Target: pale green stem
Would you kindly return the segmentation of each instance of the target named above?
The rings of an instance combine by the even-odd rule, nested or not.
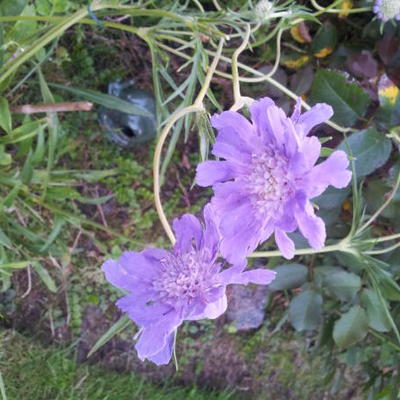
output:
[[[382,249],[367,251],[366,250],[365,254],[372,255],[382,254],[390,252],[394,250],[399,247],[400,247],[400,242],[399,242],[395,244],[386,248]]]
[[[234,103],[231,108],[231,110],[236,110],[242,107],[243,101],[240,90],[239,74],[238,67],[238,58],[240,54],[244,51],[248,44],[250,37],[250,25],[246,23],[246,29],[245,36],[241,44],[235,51],[232,56],[231,65],[232,81],[233,87]]]
[[[377,238],[367,239],[361,241],[361,243],[369,244],[370,243],[379,243],[392,240],[400,239],[400,233],[396,233],[398,234],[389,235]]]
[[[326,246],[321,249],[317,250],[312,248],[300,249],[295,250],[294,255],[306,255],[324,253],[338,251],[347,252],[351,252],[351,249],[346,245],[341,242],[334,245],[330,245]],[[264,251],[254,252],[249,255],[248,258],[258,258],[277,257],[281,257],[282,253],[277,250],[275,251]]]
[[[217,10],[217,11],[221,11],[222,9],[222,8],[219,4],[217,0],[212,0],[214,5]]]
[[[276,72],[279,66],[281,55],[281,38],[284,30],[280,29],[278,32],[277,37],[277,46],[276,57],[274,65],[272,69],[266,74],[257,78],[250,78],[252,83],[263,82],[261,81],[267,80],[273,76]],[[246,78],[242,78],[239,80],[244,81],[243,79],[248,79]]]
[[[212,63],[209,68],[203,85],[193,104],[178,111],[171,115],[171,116],[163,129],[157,142],[153,160],[153,188],[155,205],[159,218],[168,237],[173,245],[175,242],[175,236],[167,219],[164,212],[160,196],[160,162],[163,146],[172,127],[179,119],[188,114],[194,112],[198,112],[204,110],[203,101],[207,93],[213,74],[214,74],[221,55],[224,41],[225,40],[221,38],[217,52]]]
[[[317,0],[311,0],[312,5],[319,11],[314,14],[315,17],[324,13],[347,13],[345,14],[355,13],[366,12],[371,11],[371,7],[365,7],[353,9],[344,10],[340,9],[335,9],[334,7],[339,4],[340,4],[345,0],[337,0],[327,7],[323,7],[319,5],[316,1]]]
[[[393,198],[395,195],[400,185],[400,171],[399,171],[394,188],[393,189],[390,194],[386,200],[376,211],[365,224],[360,227],[357,232],[357,235],[363,232],[368,226],[374,222],[374,221],[390,203]]]
[[[248,72],[259,77],[258,79],[262,78],[261,81],[264,80],[268,82],[280,90],[288,96],[293,99],[297,101],[298,97],[297,95],[275,80],[271,77],[267,76],[261,72],[254,69],[238,62],[237,66]],[[160,47],[180,57],[188,60],[190,57],[188,55],[161,43],[157,43]],[[346,128],[339,125],[331,121],[327,121],[326,124],[339,131],[343,133],[357,131],[352,128]],[[216,70],[215,74],[228,79],[232,79],[232,75],[221,71]],[[239,82],[253,82],[254,78],[239,77]],[[312,109],[307,103],[302,100],[301,105],[307,110]],[[227,57],[221,55],[221,60],[228,62],[232,61]],[[207,53],[215,57],[215,52],[206,50]]]

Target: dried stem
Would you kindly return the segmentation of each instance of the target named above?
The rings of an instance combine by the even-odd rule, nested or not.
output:
[[[32,105],[28,104],[20,106],[16,106],[10,107],[11,113],[28,114],[40,113],[57,112],[63,112],[86,111],[91,111],[93,107],[93,103],[89,102],[65,102],[63,103],[44,104]]]

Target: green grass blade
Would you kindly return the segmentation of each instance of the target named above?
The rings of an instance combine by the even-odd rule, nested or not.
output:
[[[123,315],[118,321],[109,328],[107,332],[102,335],[98,341],[97,341],[88,354],[87,357],[88,358],[92,355],[116,335],[126,328],[131,322],[131,321],[127,315]]]
[[[50,84],[50,86],[69,92],[79,97],[83,98],[87,100],[103,106],[107,108],[117,110],[125,113],[139,115],[147,117],[154,117],[151,113],[144,109],[136,105],[130,103],[115,96],[108,95],[95,90],[87,89],[74,88],[58,84]]]

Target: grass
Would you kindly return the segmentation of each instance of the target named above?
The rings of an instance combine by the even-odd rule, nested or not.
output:
[[[112,372],[93,365],[83,364],[77,364],[74,360],[74,347],[70,346],[66,348],[44,347],[36,342],[12,331],[1,331],[0,336],[1,341],[0,350],[0,367],[4,383],[7,400],[27,399],[32,400],[169,400],[224,400],[233,399],[232,394],[227,392],[223,393],[203,392],[195,387],[187,388],[179,388],[168,383],[158,386],[148,383],[143,379],[132,374],[124,374]]]

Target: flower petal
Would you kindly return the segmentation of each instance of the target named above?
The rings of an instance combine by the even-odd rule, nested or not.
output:
[[[165,315],[155,323],[145,327],[144,328],[135,347],[141,360],[154,356],[163,350],[167,344],[167,340],[171,334],[183,321],[179,318],[178,312],[174,310]]]
[[[155,300],[159,297],[150,287],[148,288],[139,288],[132,294],[127,295],[119,299],[116,304],[122,311],[127,313],[130,318],[137,324],[143,327],[150,324],[154,323],[172,310],[171,306]]]
[[[219,250],[220,239],[220,235],[217,226],[217,220],[215,211],[209,202],[204,208],[203,215],[204,215],[205,229],[201,246],[204,252],[209,253],[209,257],[208,261],[211,262],[216,258]]]
[[[235,266],[227,269],[220,274],[222,280],[226,285],[231,284],[246,284],[250,283],[267,285],[272,282],[275,278],[277,272],[267,269],[256,269],[247,271],[243,271],[243,267],[239,266]]]
[[[225,288],[223,288],[223,294],[215,301],[211,303],[206,304],[204,308],[201,312],[187,317],[188,320],[213,319],[217,318],[225,312],[227,308],[227,298],[225,294]]]
[[[352,175],[351,171],[347,170],[349,163],[346,153],[342,151],[335,151],[328,159],[314,167],[309,174],[307,178],[307,193],[310,198],[318,196],[330,185],[331,185],[337,188],[344,188],[349,184]]]
[[[202,226],[197,218],[190,214],[185,214],[179,218],[175,218],[173,222],[173,229],[175,233],[176,237],[176,242],[174,247],[174,251],[179,253],[183,253],[187,252],[192,248],[194,239],[197,248],[199,248],[203,234]]]
[[[295,212],[295,217],[299,226],[299,228],[304,237],[307,239],[311,247],[315,249],[321,249],[324,245],[326,237],[325,225],[322,219],[314,215],[314,211],[312,205],[308,202],[306,205],[305,209],[297,208]]]
[[[270,122],[268,118],[267,111],[268,108],[275,105],[272,99],[265,97],[253,102],[249,108],[251,116],[252,121],[255,127],[258,136],[262,139],[265,144],[270,144],[275,142],[275,137],[271,128]]]
[[[236,176],[237,173],[232,162],[228,161],[206,161],[199,164],[196,170],[196,176],[195,178],[196,184],[203,187],[210,186],[217,182],[221,182],[232,179]]]
[[[108,260],[103,264],[102,269],[108,281],[115,286],[122,289],[131,291],[137,286],[138,282],[150,282],[158,273],[159,264],[157,259],[150,259],[144,256],[140,253],[129,251],[125,251],[121,256],[119,260]]]
[[[275,240],[278,247],[281,252],[286,259],[292,259],[294,256],[295,248],[294,243],[283,230],[279,229],[275,229]]]
[[[172,332],[167,336],[165,345],[164,346],[159,352],[151,356],[147,357],[148,359],[149,360],[153,362],[157,365],[163,365],[168,364],[171,359],[174,345],[174,340],[175,332]]]
[[[302,114],[300,116],[297,121],[296,125],[298,125],[301,129],[297,132],[301,133],[302,137],[306,136],[314,126],[318,125],[330,119],[333,115],[333,111],[332,107],[324,103],[318,103],[309,110]]]
[[[227,134],[216,139],[218,140],[228,140],[228,143],[231,143],[232,136],[241,141],[241,146],[244,151],[251,152],[257,149],[262,142],[257,137],[253,125],[243,116],[237,112],[233,111],[224,111],[223,113],[212,115],[211,122],[212,126],[217,129],[219,133],[226,132]]]

